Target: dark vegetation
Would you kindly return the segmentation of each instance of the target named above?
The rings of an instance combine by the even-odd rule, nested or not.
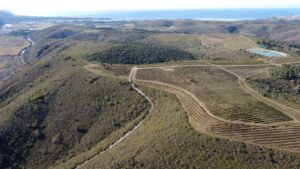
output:
[[[104,63],[117,64],[145,64],[158,63],[170,61],[182,60],[195,59],[195,57],[191,54],[182,50],[170,47],[152,44],[124,44],[126,45],[122,45],[116,46],[102,52],[93,54],[88,56],[88,59],[91,60],[96,61],[100,61]]]
[[[171,21],[164,21],[163,23],[162,21],[162,26],[167,27],[171,27],[173,24],[173,22]]]
[[[261,39],[263,40],[258,41],[258,45],[259,44],[263,45],[267,49],[275,50],[284,52],[286,53],[295,54],[299,56],[300,56],[300,44],[292,43],[290,43],[282,41],[266,39]]]
[[[300,79],[300,65],[284,65],[283,67],[271,69],[271,71],[270,72],[273,77],[280,78],[287,80],[291,80],[295,82],[297,84]]]
[[[131,88],[130,84],[113,78],[101,77],[89,72],[82,68],[85,63],[80,58],[76,58],[69,56],[65,56],[62,52],[68,49],[64,46],[69,46],[68,42],[61,39],[66,35],[63,31],[69,28],[63,29],[62,34],[57,34],[57,31],[52,34],[48,34],[49,30],[38,32],[38,34],[46,36],[34,36],[36,43],[29,53],[35,60],[13,75],[0,86],[0,168],[48,168],[54,164],[58,160],[65,160],[80,153],[89,149],[121,128],[130,122],[135,121],[148,111],[149,105],[147,101],[135,91]],[[125,131],[130,129],[126,126]],[[48,35],[52,36],[52,40]]]
[[[250,83],[258,89],[263,95],[274,99],[282,102],[288,104],[294,105],[295,107],[299,107],[300,103],[300,66],[298,65],[284,65],[283,67],[271,69],[269,72],[271,76],[262,77],[256,77],[248,79]]]
[[[62,31],[52,33],[49,37],[49,38],[58,39],[63,39],[70,36],[75,34],[77,32],[75,32],[68,30],[60,30]]]
[[[238,33],[239,32],[239,28],[236,26],[231,26],[227,27],[228,32],[231,33]]]

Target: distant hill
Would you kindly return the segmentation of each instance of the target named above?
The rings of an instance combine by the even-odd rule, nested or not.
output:
[[[33,22],[50,21],[70,21],[77,20],[86,21],[90,21],[94,19],[96,18],[82,18],[62,17],[45,17],[29,16],[25,16],[15,15],[12,13],[8,11],[0,10],[0,25],[7,24],[22,22]],[[109,18],[97,18],[95,19],[100,20],[109,20]]]
[[[11,12],[2,10],[0,10],[0,17],[9,17],[14,16]]]
[[[0,10],[0,26],[4,25],[6,23],[5,20],[8,20],[14,16],[13,14],[7,11]]]
[[[300,20],[300,15],[293,15],[295,16],[281,17],[276,18],[278,19],[291,20]]]

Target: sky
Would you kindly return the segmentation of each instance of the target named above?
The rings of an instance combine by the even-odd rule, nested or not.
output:
[[[123,10],[139,10],[162,9],[209,9],[248,8],[300,8],[300,0],[0,0],[0,10],[7,10],[19,15],[46,16],[52,16],[59,15],[64,13],[73,12],[98,11]]]

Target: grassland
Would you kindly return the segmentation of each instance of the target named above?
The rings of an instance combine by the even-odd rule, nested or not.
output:
[[[249,145],[208,136],[197,132],[193,130],[187,121],[188,119],[184,111],[175,96],[167,93],[143,87],[142,90],[153,98],[155,108],[149,117],[137,131],[130,137],[129,137],[109,151],[99,156],[82,167],[81,168],[141,168],[210,168],[250,168],[297,168],[299,164],[297,154],[282,152],[270,149],[266,149],[258,146]]]
[[[228,70],[229,70],[234,73],[241,77],[244,77],[250,74],[252,74],[258,72],[262,72],[267,70],[273,67],[274,67],[274,66],[267,64],[263,64],[265,65],[248,65],[250,66],[244,65],[235,65],[237,66],[233,65],[225,65],[221,66],[227,69]]]
[[[261,57],[250,53],[245,50],[250,48],[257,47],[255,41],[250,38],[246,36],[233,34],[211,33],[211,34],[202,34],[193,33],[195,34],[175,33],[163,33],[161,34],[157,34],[151,35],[144,39],[140,42],[147,43],[153,43],[167,45],[176,47],[192,53],[200,59],[203,60],[203,59],[213,61],[236,62],[254,62]]]
[[[2,140],[1,143],[1,167],[5,168],[13,166],[15,168],[21,167],[30,168],[51,167],[57,160],[57,156],[61,160],[65,160],[89,149],[101,141],[103,142],[101,149],[104,149],[133,127],[135,123],[143,117],[145,112],[149,109],[148,104],[139,94],[132,90],[130,85],[126,81],[105,76],[99,76],[87,71],[81,66],[84,62],[80,58],[64,59],[68,56],[62,56],[51,57],[47,57],[33,65],[25,68],[21,71],[17,73],[1,85],[0,96],[1,125],[0,136],[6,140],[10,140],[9,144]]]
[[[142,40],[142,42],[147,43],[158,43],[169,46],[173,46],[187,51],[199,56],[202,56],[203,54],[202,48],[203,49],[202,43],[200,37],[200,35],[196,34],[190,35],[192,34],[176,33],[164,33],[162,34],[155,34],[148,37]]]
[[[103,51],[108,48],[113,46],[113,44],[107,43],[102,43],[90,42],[86,41],[88,42],[81,42],[73,46],[67,50],[66,50],[63,52],[64,54],[65,55],[73,57],[78,57],[90,55],[94,53],[100,52]]]
[[[273,58],[272,61],[273,63],[282,64],[292,63],[295,62],[300,63],[300,57],[299,55],[291,54],[293,55],[289,55],[288,57],[283,57]]]
[[[207,66],[200,66],[198,67],[190,67],[163,69],[150,69],[140,70],[137,76],[138,79],[159,81],[179,86],[195,94],[200,100],[204,101],[207,106],[215,115],[228,120],[248,122],[259,123],[271,123],[291,120],[291,118],[255,99],[247,93],[244,92],[239,86],[235,77],[215,67]]]
[[[0,63],[0,69],[2,69],[6,67],[6,63]]]
[[[203,35],[199,38],[203,44],[203,45],[207,47],[222,46],[228,49],[246,49],[253,48],[257,47],[257,46],[254,40],[252,40],[252,39],[242,35],[232,35],[217,33],[213,33],[215,34],[209,34]]]
[[[177,85],[178,86],[171,84],[158,81],[149,80],[145,80],[135,79],[139,83],[150,85],[151,87],[166,91],[175,94],[188,115],[190,123],[195,130],[201,133],[205,133],[211,135],[215,137],[228,138],[226,139],[234,140],[246,143],[262,145],[268,147],[296,152],[299,152],[300,146],[298,136],[300,131],[298,123],[293,121],[289,122],[269,123],[271,124],[266,125],[251,123],[240,122],[229,120],[225,120],[214,115],[212,113],[205,104],[207,101],[202,102],[191,92]],[[160,68],[161,69],[166,69],[166,71],[175,71],[170,69],[170,67]],[[229,73],[228,70],[223,69],[219,69]],[[277,104],[273,105],[277,108]],[[285,106],[281,106],[285,108],[286,110]]]
[[[28,46],[29,46],[29,44],[26,39],[22,37],[18,37],[7,35],[1,35],[0,38],[0,56],[11,55],[17,55],[21,50],[22,49]]]
[[[267,62],[281,62],[280,59],[268,59],[249,53],[246,49],[256,46],[253,34],[238,34],[238,32],[228,33],[228,27],[236,27],[227,23],[218,23],[213,27],[205,22],[183,21],[170,22],[156,21],[146,23],[142,21],[129,25],[130,29],[119,29],[123,22],[113,24],[118,28],[95,28],[89,26],[61,25],[29,33],[36,43],[27,53],[28,65],[10,77],[0,87],[0,168],[73,168],[87,161],[81,168],[299,168],[300,136],[300,126],[295,120],[276,107],[263,101],[244,91],[239,80],[247,75],[265,70],[271,67]],[[163,46],[169,49],[174,49],[193,54],[197,60],[181,61],[170,61],[158,64],[143,64],[133,69],[128,65],[105,64],[98,61],[91,63],[85,60],[86,56],[107,51],[114,47],[127,46],[131,44],[142,44],[146,46]],[[141,120],[149,109],[149,103],[134,90],[127,79],[129,74],[133,82],[150,96],[154,103],[154,108],[142,125],[111,149],[107,148],[121,138]],[[285,61],[292,60],[298,55],[290,55]],[[135,56],[139,55],[141,50],[136,50]],[[126,58],[131,61],[136,58]]]

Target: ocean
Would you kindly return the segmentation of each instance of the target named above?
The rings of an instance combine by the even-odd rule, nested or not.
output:
[[[143,10],[121,11],[105,11],[83,12],[66,13],[62,16],[84,17],[105,18],[109,18],[113,20],[141,20],[164,19],[186,19],[209,20],[248,20],[269,18],[278,17],[282,17],[300,15],[300,9],[195,9],[193,10]]]

